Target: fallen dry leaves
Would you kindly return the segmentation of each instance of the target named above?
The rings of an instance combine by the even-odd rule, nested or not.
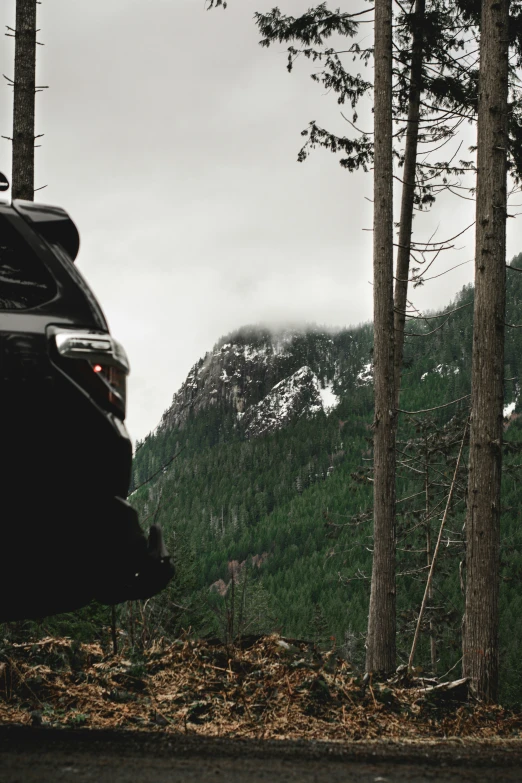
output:
[[[411,739],[453,737],[482,739],[521,738],[522,716],[497,706],[484,706],[468,698],[466,681],[438,688],[426,680],[410,678],[406,671],[385,683],[361,680],[335,652],[321,653],[312,645],[272,636],[246,640],[231,648],[185,637],[170,644],[159,643],[137,656],[125,655],[107,656],[98,644],[79,644],[67,638],[48,638],[22,644],[5,645],[0,652],[0,723],[185,731],[209,736],[331,740]]]

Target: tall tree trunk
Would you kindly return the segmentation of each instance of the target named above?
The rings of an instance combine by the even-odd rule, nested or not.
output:
[[[393,177],[392,154],[392,0],[376,0],[375,7],[374,167],[374,211],[373,234],[374,298],[374,382],[375,404],[374,429],[374,547],[367,644],[366,668],[368,672],[388,673],[395,669],[396,650],[395,539],[395,417],[394,369],[393,274]]]
[[[425,516],[426,550],[428,575],[432,561],[431,519],[430,518],[431,513],[430,498],[430,460],[431,454],[427,434],[425,434],[424,446],[425,446],[424,454],[425,462]],[[436,675],[437,663],[437,650],[434,622],[430,618],[429,625],[430,650],[432,673]],[[431,605],[433,601],[433,586],[431,582],[428,587],[428,594],[427,598]]]
[[[34,151],[35,129],[35,88],[36,34],[36,0],[16,0],[15,62],[14,81],[13,142],[12,181],[12,197],[30,200],[34,200]]]
[[[500,501],[503,419],[505,286],[506,172],[508,76],[509,0],[483,0],[481,22],[477,154],[475,293],[472,368],[472,416],[466,528],[466,590],[463,644],[463,673],[470,678],[474,689],[480,698],[495,702],[498,696],[498,604],[499,580]]]
[[[404,338],[411,242],[415,187],[420,111],[420,102],[422,85],[423,41],[423,27],[425,15],[425,0],[416,0],[414,18],[410,75],[410,85],[403,171],[403,178],[396,273],[394,304],[395,351],[394,362],[396,408],[399,407],[400,388],[403,357]]]

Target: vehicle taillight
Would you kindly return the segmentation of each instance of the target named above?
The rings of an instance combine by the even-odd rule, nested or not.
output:
[[[108,398],[110,403],[118,407],[118,397],[123,403],[123,409],[125,412],[126,394],[126,379],[127,373],[122,369],[116,366],[107,365],[103,366],[100,364],[93,364],[92,368],[96,374],[100,377],[107,386],[109,394]]]
[[[129,364],[125,351],[119,342],[109,335],[85,331],[76,331],[53,328],[52,330],[61,368],[74,380],[101,406],[116,413],[120,418],[125,419],[126,397],[126,379],[129,372]]]

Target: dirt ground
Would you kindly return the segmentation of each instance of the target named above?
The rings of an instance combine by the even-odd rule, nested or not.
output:
[[[424,783],[430,781],[445,783],[472,781],[506,783],[522,781],[522,742],[516,741],[494,742],[442,742],[400,743],[396,742],[352,743],[292,742],[210,738],[187,734],[125,731],[74,730],[5,726],[0,728],[0,783],[58,783],[92,781],[99,783],[207,783],[221,780],[233,783],[263,783],[270,782],[329,783]]]
[[[332,651],[320,651],[312,644],[273,636],[255,638],[233,648],[187,637],[148,649],[136,658],[129,649],[114,656],[94,644],[78,644],[66,638],[48,638],[7,645],[0,652],[0,783],[167,783],[207,783],[222,780],[231,783],[423,783],[427,781],[499,783],[522,782],[522,713],[476,702],[469,693],[466,680],[438,684],[424,678],[399,673],[388,681],[365,681]]]

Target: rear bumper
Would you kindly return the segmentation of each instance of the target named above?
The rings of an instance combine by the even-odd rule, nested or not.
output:
[[[150,546],[139,525],[136,511],[125,501],[118,497],[105,500],[102,511],[85,505],[79,500],[67,508],[61,508],[52,520],[39,520],[34,517],[29,524],[15,518],[7,530],[0,556],[0,621],[35,618],[79,608],[94,599],[109,604],[149,597],[163,588],[173,576],[174,570],[166,552]],[[33,510],[37,515],[37,504]]]
[[[49,378],[43,370],[34,377],[15,377],[13,372],[0,383],[0,431],[5,459],[2,465],[2,512],[0,520],[0,621],[40,617],[81,607],[95,599],[109,603],[151,596],[164,587],[174,572],[168,556],[157,557],[140,527],[136,513],[126,501],[132,462],[132,446],[124,424],[115,415],[102,410],[64,375],[50,372]]]

